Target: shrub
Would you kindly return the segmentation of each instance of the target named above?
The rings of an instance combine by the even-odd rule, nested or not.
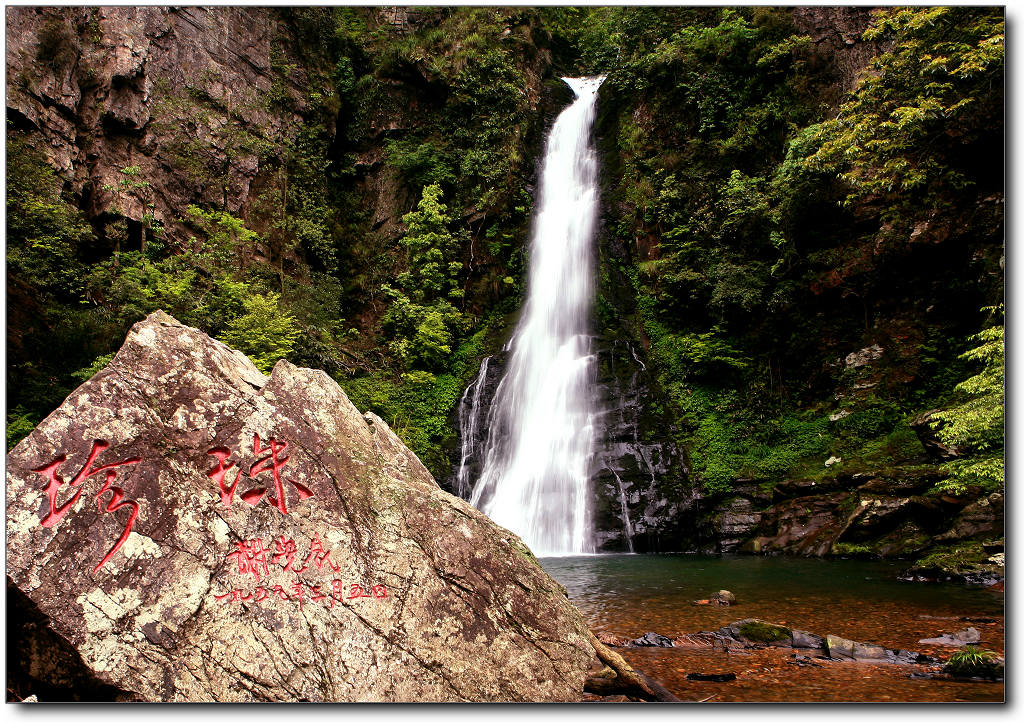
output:
[[[979,677],[995,679],[1003,675],[1004,666],[1000,662],[996,653],[990,650],[981,649],[973,645],[969,645],[954,653],[944,666],[943,671],[957,677]]]

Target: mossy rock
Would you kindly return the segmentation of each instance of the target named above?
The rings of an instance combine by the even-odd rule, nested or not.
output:
[[[970,645],[965,648],[953,654],[943,668],[944,672],[952,676],[962,678],[974,678],[997,679],[1004,677],[1004,662],[993,652]]]
[[[757,619],[747,619],[733,623],[730,627],[736,637],[755,643],[770,644],[792,640],[792,633],[789,628]]]

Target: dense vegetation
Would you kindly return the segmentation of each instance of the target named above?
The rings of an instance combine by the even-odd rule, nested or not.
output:
[[[956,463],[949,489],[977,483],[992,491],[1002,484],[1002,320],[987,308],[1002,296],[1002,18],[1000,10],[937,8],[887,11],[864,35],[885,49],[837,110],[823,101],[835,81],[807,37],[796,31],[785,11],[764,8],[753,10],[695,10],[669,15],[650,9],[596,10],[597,21],[573,32],[585,59],[609,71],[601,130],[607,163],[610,235],[626,244],[629,260],[604,257],[605,305],[633,311],[625,332],[645,341],[701,483],[707,491],[727,491],[738,476],[770,481],[794,474],[821,475],[827,457],[843,459],[833,470],[850,471],[918,461],[923,450],[909,423],[921,410],[944,405],[942,438],[975,456]],[[845,357],[873,345],[881,357],[866,365]],[[605,333],[616,334],[617,313],[607,313]],[[628,283],[634,292],[624,299],[619,288]]]
[[[556,71],[609,74],[601,95],[599,126],[606,200],[598,315],[604,335],[642,344],[697,480],[706,492],[725,492],[739,476],[771,481],[795,474],[822,474],[827,457],[842,458],[843,470],[919,462],[923,449],[908,423],[920,411],[940,407],[941,439],[962,449],[944,489],[1003,484],[1002,174],[1003,17],[999,8],[888,9],[864,35],[881,50],[862,80],[835,107],[835,69],[783,8],[618,8],[468,9],[429,11],[409,32],[397,33],[362,7],[282,10],[280,27],[301,50],[307,82],[304,98],[288,89],[297,62],[282,50],[271,57],[279,82],[263,103],[288,118],[301,109],[305,122],[273,135],[228,124],[219,142],[231,152],[255,148],[262,162],[259,192],[242,212],[230,214],[225,203],[184,206],[173,229],[146,218],[88,217],[83,199],[70,196],[46,160],[41,139],[9,125],[7,183],[9,448],[115,352],[129,326],[158,307],[242,350],[265,372],[281,357],[334,375],[359,407],[385,417],[440,479],[448,475],[453,409],[483,355],[501,344],[521,299],[532,178],[548,104],[560,102]],[[182,115],[211,111],[204,99],[158,86],[171,136]],[[150,182],[130,165],[107,191],[126,201],[150,202]],[[195,163],[194,139],[178,136],[181,175],[227,188],[227,179]],[[384,194],[402,226],[389,234],[372,217]],[[364,154],[378,159],[384,192],[371,188]],[[40,51],[58,59],[68,39],[52,33]],[[881,356],[865,365],[843,359],[877,344]]]

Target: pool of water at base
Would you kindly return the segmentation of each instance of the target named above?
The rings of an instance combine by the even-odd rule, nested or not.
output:
[[[892,648],[914,650],[945,660],[956,648],[919,644],[919,640],[974,627],[982,633],[980,647],[1004,654],[1004,602],[1002,592],[956,585],[900,582],[896,575],[907,563],[878,561],[801,559],[784,557],[610,554],[575,557],[541,558],[541,565],[567,589],[571,601],[580,609],[593,629],[631,640],[651,631],[673,638],[687,633],[716,630],[735,620],[753,617],[822,635],[829,634]],[[902,702],[1003,701],[1003,683],[915,679],[910,674],[936,671],[925,667],[816,660],[820,667],[790,665],[792,650],[773,649],[729,651],[684,648],[646,649],[619,648],[626,660],[655,678],[682,699],[739,702]],[[737,604],[726,607],[694,605],[693,600],[705,599],[723,588],[735,593]],[[688,673],[736,673],[737,680],[729,682],[702,682],[685,680]],[[990,621],[959,621],[964,617]]]

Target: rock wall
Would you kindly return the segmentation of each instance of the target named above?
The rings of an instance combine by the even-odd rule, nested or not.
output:
[[[842,94],[848,92],[854,88],[861,73],[868,65],[873,57],[887,48],[879,42],[862,40],[861,36],[871,23],[873,14],[877,8],[866,6],[803,6],[791,8],[794,24],[802,32],[808,35],[815,42],[818,54],[827,62],[835,68],[838,84],[833,102]]]
[[[30,622],[14,630],[11,678],[58,699],[129,699],[151,701],[578,701],[595,652],[584,619],[517,537],[438,487],[428,472],[379,417],[360,414],[327,374],[279,362],[268,379],[243,355],[158,311],[135,326],[110,365],[86,382],[8,455],[6,497],[8,599]]]
[[[597,351],[599,375],[597,391],[602,424],[597,443],[592,480],[594,487],[594,510],[599,549],[603,551],[674,552],[689,549],[696,543],[689,522],[695,507],[696,493],[689,481],[684,451],[672,440],[670,423],[655,411],[659,404],[644,362],[630,342],[616,339],[600,339]]]
[[[52,160],[91,218],[122,216],[137,224],[138,235],[146,224],[161,223],[174,234],[178,220],[190,203],[212,204],[239,215],[249,203],[257,175],[270,158],[260,156],[263,148],[292,139],[304,122],[303,111],[310,80],[274,11],[264,8],[136,7],[66,8],[11,7],[7,9],[7,110],[16,128],[38,132]],[[295,103],[291,112],[271,102],[272,89]],[[273,66],[276,53],[279,65],[293,60],[290,72],[282,73]]]
[[[937,470],[919,467],[880,470],[873,473],[838,473],[818,480],[796,479],[764,487],[749,479],[737,483],[732,494],[706,501],[702,520],[709,542],[703,546],[703,551],[787,554],[804,556],[867,555],[891,558],[912,558],[939,547],[971,540],[990,541],[1002,539],[1004,514],[1002,494],[984,494],[976,487],[959,496],[925,494],[942,478]]]

